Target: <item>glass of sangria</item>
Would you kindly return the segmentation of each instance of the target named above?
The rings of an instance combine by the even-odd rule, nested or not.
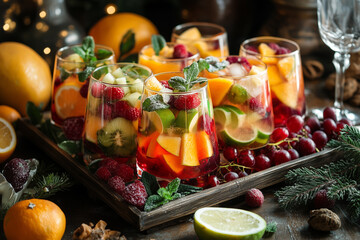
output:
[[[191,65],[195,61],[199,60],[199,55],[198,51],[195,47],[191,46],[185,46],[184,44],[180,44],[168,42],[165,47],[161,49],[158,55],[156,55],[152,45],[151,44],[143,47],[139,54],[139,64],[144,65],[150,68],[154,74],[162,72],[178,72],[182,71],[184,67]]]
[[[203,177],[207,174],[217,169],[220,160],[213,116],[213,110],[206,79],[184,88],[179,88],[178,81],[173,79],[182,79],[186,78],[186,74],[179,72],[168,72],[156,74],[146,80],[143,94],[141,100],[141,114],[139,122],[137,157],[137,162],[138,176],[145,170],[160,179],[170,180],[178,177],[186,182],[191,182],[194,178]]]
[[[140,116],[140,100],[143,89],[145,79],[152,75],[151,70],[144,66],[132,63],[118,63],[96,68],[91,75],[89,85],[83,139],[83,157],[86,164],[90,164],[93,161],[98,159],[111,158],[127,161],[132,159],[135,160],[137,141],[138,120]]]
[[[227,146],[231,146],[240,150],[245,149],[254,149],[259,148],[267,144],[269,138],[274,128],[274,119],[268,78],[266,65],[261,61],[254,57],[229,56],[225,59],[230,63],[225,69],[210,73],[205,70],[204,75],[208,80],[211,97],[214,108],[214,115],[218,140],[221,147]]]
[[[276,127],[285,125],[288,118],[292,115],[304,115],[306,110],[306,106],[304,90],[304,84],[299,45],[291,40],[275,37],[266,36],[249,39],[243,42],[240,48],[240,56],[255,56],[262,60],[267,65],[267,69],[270,85],[275,122]]]
[[[173,29],[171,39],[172,42],[184,44],[187,46],[193,46],[197,48],[200,54],[200,58],[205,58],[209,56],[220,57],[224,57],[229,55],[229,50],[228,46],[227,33],[225,29],[221,26],[216,24],[204,22],[191,22],[187,23],[178,25]]]
[[[102,45],[95,45],[92,38],[86,37],[81,45],[66,46],[58,50],[56,54],[52,85],[51,104],[51,118],[54,123],[59,126],[63,125],[64,120],[75,117],[84,118],[86,106],[90,75],[93,70],[97,67],[104,65],[115,63],[115,56],[112,49]]]

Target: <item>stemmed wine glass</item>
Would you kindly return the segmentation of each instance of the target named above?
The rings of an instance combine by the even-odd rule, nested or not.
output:
[[[335,94],[335,100],[334,105],[338,119],[343,118],[351,119],[355,125],[360,122],[360,116],[347,109],[344,109],[343,98],[343,94],[345,79],[345,70],[350,66],[350,53],[360,50],[360,0],[317,0],[317,6],[318,24],[321,37],[325,44],[331,48],[335,52],[333,62],[336,71]]]

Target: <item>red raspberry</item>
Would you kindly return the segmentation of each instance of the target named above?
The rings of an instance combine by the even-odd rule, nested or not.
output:
[[[119,176],[114,176],[108,179],[108,184],[110,187],[112,189],[118,193],[119,194],[121,194],[124,190],[125,188],[125,184],[123,179]]]
[[[265,110],[262,105],[260,101],[256,98],[252,97],[251,99],[250,97],[249,104],[249,108],[253,111],[261,114],[265,113]]]
[[[109,181],[107,180],[111,177],[111,173],[107,167],[100,167],[96,170],[95,175],[100,179],[105,181]]]
[[[141,210],[142,210],[145,204],[148,195],[146,191],[145,187],[141,181],[137,180],[134,181],[134,182],[126,186],[124,190],[121,194],[122,197],[129,203],[135,206]]]
[[[251,51],[257,53],[259,53],[258,48],[254,46],[249,45],[244,48],[248,51]]]
[[[114,175],[115,175],[116,170],[118,169],[120,164],[116,161],[112,159],[107,160],[105,163],[104,162],[102,166],[107,168],[113,176]]]
[[[80,95],[84,98],[87,98],[88,91],[89,85],[89,81],[86,81],[84,85],[81,87],[79,93],[80,91]]]
[[[268,43],[268,46],[275,51],[276,51],[281,47],[279,45],[273,42],[269,42],[271,43]]]
[[[113,110],[112,107],[113,106],[106,103],[103,103],[105,104],[99,106],[97,110],[97,115],[103,117],[103,118],[108,120],[111,119]]]
[[[174,46],[173,58],[186,58],[188,55],[188,53],[185,45],[182,44],[178,44]]]
[[[200,98],[199,98],[198,94],[193,94],[189,95],[182,95],[176,98],[173,103],[176,109],[177,108],[179,110],[188,110],[193,109],[199,106],[201,102]]]
[[[29,178],[30,170],[28,163],[23,159],[19,158],[14,158],[7,162],[3,170],[3,174],[6,179],[13,187],[15,191],[16,192],[20,191],[23,187],[23,186]]]
[[[263,204],[264,200],[264,196],[262,192],[259,189],[253,188],[246,192],[245,199],[248,206],[253,207],[259,207]]]
[[[114,175],[121,177],[126,183],[132,181],[134,178],[134,169],[128,165],[126,164],[119,164],[117,168],[114,172]]]
[[[137,120],[140,116],[140,110],[134,107],[131,107],[125,111],[125,113],[124,118],[129,119],[127,120],[133,121]]]
[[[231,64],[236,63],[237,63],[241,64],[245,69],[248,72],[250,72],[252,66],[251,65],[245,57],[235,56],[230,56],[225,59]]]
[[[119,100],[123,98],[125,94],[123,89],[119,87],[109,87],[111,86],[104,88],[104,95],[106,99],[106,100],[111,101],[115,100]]]
[[[168,82],[169,81],[163,80],[159,82],[166,88],[173,90],[172,86],[171,88],[170,86]]]
[[[82,134],[84,126],[84,117],[71,117],[69,118],[68,118],[63,121],[63,125],[62,127],[65,135],[67,139],[72,140],[79,140],[82,138]]]
[[[96,82],[92,85],[91,89],[91,93],[94,97],[98,98],[102,97],[103,92],[105,87],[104,85],[98,82]]]
[[[278,55],[282,55],[286,54],[291,53],[291,50],[287,48],[283,47],[279,47],[279,49],[277,49],[275,54]]]
[[[329,209],[333,208],[335,204],[335,200],[333,200],[329,199],[327,195],[327,191],[325,189],[321,189],[323,190],[318,191],[313,200],[313,206],[315,209],[324,208],[329,208]]]

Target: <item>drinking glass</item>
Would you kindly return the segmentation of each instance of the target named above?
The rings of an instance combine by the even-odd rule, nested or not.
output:
[[[360,122],[360,116],[345,108],[344,110],[343,97],[345,78],[345,70],[350,66],[350,53],[358,51],[360,48],[360,0],[317,0],[317,6],[318,24],[321,37],[324,43],[334,51],[333,63],[336,71],[335,90],[335,98],[334,105],[338,119],[345,118],[352,120],[355,124]]]
[[[292,115],[304,115],[306,111],[306,106],[304,88],[304,83],[300,53],[300,49],[297,43],[287,39],[269,36],[261,36],[245,40],[240,47],[240,56],[255,56],[263,61],[267,66],[267,70],[270,86],[274,116],[275,127],[284,126],[288,118]]]
[[[168,42],[164,48],[160,52],[158,56],[156,55],[154,50],[151,44],[143,47],[139,54],[139,64],[145,65],[151,69],[154,74],[162,72],[175,72],[182,71],[184,67],[191,65],[195,61],[199,60],[199,55],[198,51],[195,47],[191,46],[187,46],[187,52],[186,57],[180,58],[174,56],[174,47],[178,44]]]
[[[224,57],[229,55],[228,43],[226,30],[221,26],[216,24],[204,22],[190,22],[183,24],[177,25],[173,30],[171,40],[173,42],[180,43],[184,44],[188,46],[194,46],[198,49],[201,58],[205,58],[209,56],[220,57]]]
[[[79,47],[82,45],[75,45],[71,46],[67,46],[62,48],[57,51],[55,59],[55,65],[53,75],[51,101],[51,117],[53,122],[60,127],[65,119],[75,117],[84,117],[86,107],[89,82],[90,76],[85,79],[78,78],[86,72],[91,72],[91,67],[95,67],[115,63],[115,56],[112,49],[102,45],[95,45],[95,54],[99,59],[92,62],[86,62],[74,51],[74,47]],[[111,55],[100,60],[99,53],[104,50],[111,52]]]
[[[254,149],[262,147],[267,144],[270,135],[274,128],[274,118],[270,92],[266,64],[252,56],[246,57],[234,56],[230,56],[226,58],[230,63],[225,69],[211,73],[205,71],[204,76],[208,78],[208,83],[210,88],[211,96],[214,108],[214,115],[218,140],[221,147],[230,146],[234,147],[240,150],[247,149]]]
[[[135,159],[137,141],[137,136],[138,120],[140,116],[140,98],[143,90],[144,80],[153,74],[151,70],[144,66],[132,63],[118,63],[96,68],[91,75],[89,85],[83,139],[83,157],[86,164],[90,164],[93,160],[108,158],[118,159],[124,162]]]
[[[139,122],[137,157],[138,176],[145,170],[160,179],[170,180],[177,177],[185,181],[190,181],[196,178],[201,177],[217,169],[220,160],[213,116],[213,110],[207,86],[207,82],[199,83],[186,92],[173,91],[166,83],[172,77],[184,77],[183,72],[168,72],[156,74],[146,80],[143,93],[141,99],[141,114]]]

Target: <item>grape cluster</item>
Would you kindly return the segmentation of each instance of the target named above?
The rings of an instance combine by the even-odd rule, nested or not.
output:
[[[339,136],[341,129],[347,125],[351,126],[353,124],[347,119],[337,119],[335,111],[332,107],[327,107],[323,109],[323,118],[321,119],[314,116],[303,117],[298,115],[292,115],[286,122],[286,126],[275,128],[270,137],[269,142],[265,147],[254,150],[243,150],[241,151],[234,147],[226,146],[223,149],[223,157],[227,160],[226,165],[221,165],[216,174],[212,175],[207,178],[207,186],[210,187],[216,186],[224,182],[228,182],[248,175],[254,172],[260,171],[289,161],[321,151],[331,139],[335,139]]]

